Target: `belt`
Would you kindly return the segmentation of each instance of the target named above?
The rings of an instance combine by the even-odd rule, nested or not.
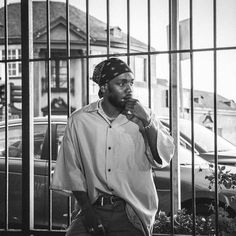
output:
[[[95,201],[94,205],[100,206],[109,205],[113,205],[115,203],[120,201],[121,202],[126,202],[123,199],[117,196],[113,195],[101,195],[101,197],[100,195],[96,201]]]

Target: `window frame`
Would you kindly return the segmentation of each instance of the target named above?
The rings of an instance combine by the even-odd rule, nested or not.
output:
[[[21,49],[17,47],[13,48],[9,48],[8,51],[8,60],[15,60],[11,62],[8,62],[8,71],[9,79],[21,79],[22,73],[21,60]],[[2,60],[5,60],[5,50],[3,49],[1,50],[2,56]],[[16,68],[11,68],[14,67]]]

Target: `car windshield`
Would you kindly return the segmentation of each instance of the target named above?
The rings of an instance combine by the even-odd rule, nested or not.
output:
[[[182,165],[192,165],[192,155],[191,151],[188,150],[181,145],[180,144],[179,151],[179,163]],[[195,155],[194,160],[195,165],[196,165],[200,166],[199,165],[203,166],[207,165],[208,167],[209,163],[209,162],[200,157],[201,156]]]
[[[195,123],[194,126],[194,138],[195,144],[201,148],[202,150],[201,152],[207,153],[208,152],[213,152],[214,150],[214,132],[199,124]],[[191,121],[189,120],[184,119],[180,119],[180,132],[184,139],[187,139],[188,142],[191,142]],[[229,151],[236,150],[236,146],[231,143],[225,139],[218,135],[217,138],[217,147],[218,151]],[[169,123],[168,119],[161,119],[162,123],[166,126],[168,127]]]
[[[203,126],[196,123],[195,122],[194,129],[194,140],[197,145],[201,147],[204,151],[205,152],[213,152],[214,150],[214,132],[208,129]],[[225,139],[221,137],[218,134],[217,139],[217,147],[218,151],[224,151],[235,150],[236,148],[235,146]],[[180,130],[190,141],[191,139],[191,122],[189,121],[184,120],[180,120]]]

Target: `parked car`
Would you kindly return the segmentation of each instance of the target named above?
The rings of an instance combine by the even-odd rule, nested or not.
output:
[[[209,206],[215,202],[215,192],[209,190],[209,181],[204,177],[212,175],[213,171],[210,167],[211,163],[205,160],[199,156],[195,154],[194,163],[195,161],[194,172],[195,181],[196,203],[196,211],[197,215],[207,216],[211,214],[212,211]],[[181,209],[185,208],[189,214],[192,212],[192,153],[182,145],[180,145],[179,150],[180,175],[181,181]],[[159,210],[166,212],[168,215],[170,212],[171,190],[170,170],[170,166],[162,169],[154,170],[154,180],[158,194],[160,204],[159,205]],[[236,217],[236,200],[231,200],[236,194],[235,189],[227,189],[223,187],[219,192],[219,206],[224,208],[229,213],[231,217]],[[225,166],[227,170],[232,172],[230,173],[236,173],[236,167],[232,166]]]
[[[48,119],[45,117],[34,118],[34,209],[34,218],[35,228],[47,228],[48,224],[49,200],[48,175],[53,172],[61,139],[64,133],[67,117],[56,117],[52,116],[51,123],[51,137],[52,143],[51,147],[52,159],[52,171],[48,170],[49,157],[48,152],[49,137],[48,132]],[[22,201],[21,195],[22,191],[21,173],[22,169],[22,142],[22,125],[21,120],[9,120],[9,173],[9,199],[8,218],[10,228],[20,228],[22,221],[21,213]],[[214,201],[214,193],[208,190],[209,181],[205,180],[205,176],[211,174],[209,168],[209,163],[200,157],[196,157],[195,164],[195,168],[196,200],[200,210],[207,214],[207,210],[204,204]],[[181,198],[182,206],[190,210],[192,198],[191,192],[192,188],[191,175],[191,152],[181,145],[180,150],[181,189]],[[62,229],[68,227],[68,199],[65,195],[52,191],[52,225],[54,229]],[[170,212],[170,170],[168,166],[166,168],[153,171],[155,181],[160,201],[160,209],[166,212]],[[5,123],[0,121],[0,184],[1,188],[0,195],[0,227],[4,227],[5,217],[5,181],[6,177],[5,166]],[[225,196],[230,198],[236,191],[223,189],[220,193],[219,198],[222,205],[226,202]],[[231,202],[228,208],[229,212],[236,213],[236,207],[235,202]],[[202,171],[198,171],[201,165]],[[236,172],[233,166],[232,171]],[[74,200],[72,197],[72,207]]]
[[[49,208],[48,171],[48,146],[49,142],[48,129],[48,122],[46,117],[34,119],[34,221],[35,228],[48,228]],[[20,227],[22,220],[22,181],[21,177],[22,165],[22,125],[21,120],[15,119],[17,120],[9,120],[9,180],[9,205],[8,209],[9,219],[8,217],[10,227],[16,228]],[[67,197],[56,192],[52,192],[52,225],[54,229],[62,228],[66,228],[68,224],[68,199]],[[4,225],[5,220],[4,216],[5,210],[5,181],[6,177],[5,166],[5,123],[1,121],[0,126],[0,184],[1,188],[0,195],[0,227]],[[59,141],[64,133],[66,118],[63,119],[54,117],[51,124],[52,154],[52,172],[54,167],[57,156]]]
[[[214,162],[214,158],[215,153],[214,148],[214,132],[207,128],[197,123],[194,123],[194,134],[195,150],[196,154],[200,156],[207,161]],[[227,140],[222,137],[218,135],[217,138],[217,145],[218,163],[224,165],[232,165],[236,166],[236,146]],[[192,150],[191,137],[191,121],[186,119],[180,119],[179,122],[180,135],[182,144],[185,145],[186,149]],[[165,118],[162,118],[161,121],[168,129],[169,127],[169,120]]]

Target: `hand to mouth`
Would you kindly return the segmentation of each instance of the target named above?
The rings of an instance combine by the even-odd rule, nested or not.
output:
[[[132,94],[129,94],[127,95],[120,100],[123,102],[128,102],[131,98],[132,100]]]
[[[133,114],[135,110],[135,106],[138,101],[138,100],[133,98],[132,95],[133,94],[130,94],[126,96],[121,99],[121,100],[125,105],[124,109],[124,113],[127,115],[135,115]]]

